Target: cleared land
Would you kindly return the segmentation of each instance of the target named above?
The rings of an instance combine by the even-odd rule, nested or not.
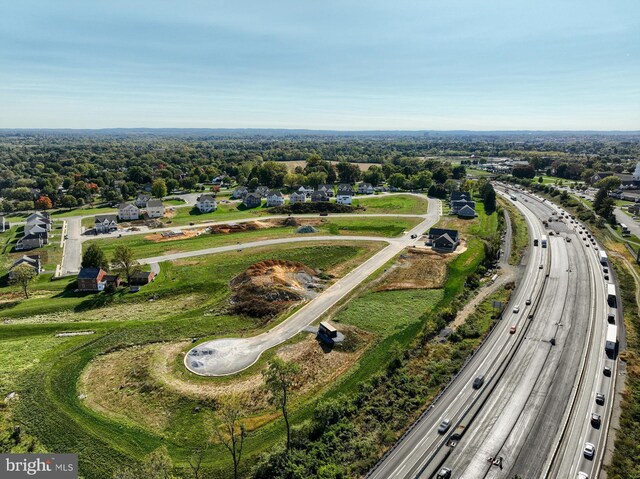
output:
[[[284,220],[258,221],[252,222],[247,225],[234,227],[229,229],[215,228],[216,234],[208,233],[204,228],[188,234],[186,238],[179,236],[173,238],[165,239],[158,233],[133,235],[116,238],[91,240],[84,243],[85,250],[91,243],[98,244],[110,258],[118,245],[127,245],[133,249],[138,258],[152,257],[184,251],[190,251],[245,242],[305,235],[305,236],[333,234],[338,235],[377,235],[387,237],[397,236],[410,229],[420,222],[420,218],[362,218],[352,217],[346,218],[332,217],[328,219],[297,219],[298,226],[281,226]],[[317,229],[317,233],[296,233],[298,227],[304,225],[310,225]]]

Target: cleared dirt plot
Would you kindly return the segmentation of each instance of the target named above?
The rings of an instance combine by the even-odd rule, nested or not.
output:
[[[446,264],[448,255],[435,252],[429,249],[416,249],[410,250],[401,256],[392,269],[386,276],[381,284],[377,287],[376,291],[412,289],[434,289],[442,287],[446,279]]]
[[[263,388],[264,380],[260,371],[231,380],[216,380],[202,381],[179,378],[173,374],[173,365],[178,355],[182,355],[190,346],[190,342],[176,342],[133,347],[99,356],[88,365],[80,377],[78,391],[86,406],[109,417],[138,425],[160,433],[170,427],[186,401],[193,401],[193,406],[233,394],[241,394],[246,396],[251,415],[248,424],[251,429],[258,427],[274,419],[277,414],[267,403],[268,395]],[[304,334],[299,341],[282,346],[276,353],[281,358],[301,365],[301,372],[293,389],[294,397],[300,397],[328,386],[356,363],[365,350],[371,335],[351,327],[346,332],[351,341],[342,348],[337,347],[330,351],[324,350],[312,334]]]
[[[239,275],[231,280],[230,285],[233,293],[230,298],[231,309],[234,314],[242,314],[261,319],[267,320],[304,300],[312,299],[323,286],[323,282],[317,276],[318,272],[302,263],[282,260],[266,260],[252,265]]]

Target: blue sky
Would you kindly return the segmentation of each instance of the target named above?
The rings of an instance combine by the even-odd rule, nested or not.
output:
[[[217,127],[344,129],[473,129],[561,129],[640,130],[640,0],[423,0],[419,1],[199,0],[77,0],[4,0],[0,17],[0,128]]]

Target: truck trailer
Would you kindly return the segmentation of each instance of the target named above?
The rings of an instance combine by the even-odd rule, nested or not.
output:
[[[615,354],[617,345],[617,325],[613,324],[608,324],[607,329],[605,345],[605,351],[611,354]]]

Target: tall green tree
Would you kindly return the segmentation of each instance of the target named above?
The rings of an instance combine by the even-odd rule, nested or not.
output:
[[[162,198],[167,195],[167,186],[164,179],[159,178],[154,180],[152,184],[151,191],[152,195],[156,198]]]
[[[34,279],[37,275],[37,272],[31,267],[25,264],[21,264],[16,267],[11,271],[11,275],[9,280],[9,284],[18,286],[22,289],[25,299],[29,299],[28,286]]]
[[[288,362],[276,357],[269,364],[267,369],[263,373],[265,380],[265,385],[270,394],[269,401],[272,406],[279,408],[282,412],[285,423],[287,435],[286,446],[287,451],[290,451],[291,435],[289,419],[288,403],[291,390],[300,371],[299,365],[293,362]]]
[[[104,252],[96,243],[90,244],[86,251],[83,254],[81,266],[84,268],[101,268],[107,270],[109,266],[108,260]]]
[[[112,260],[112,264],[115,270],[126,276],[127,282],[129,282],[132,275],[139,270],[139,265],[132,249],[125,245],[118,245],[115,250]]]

